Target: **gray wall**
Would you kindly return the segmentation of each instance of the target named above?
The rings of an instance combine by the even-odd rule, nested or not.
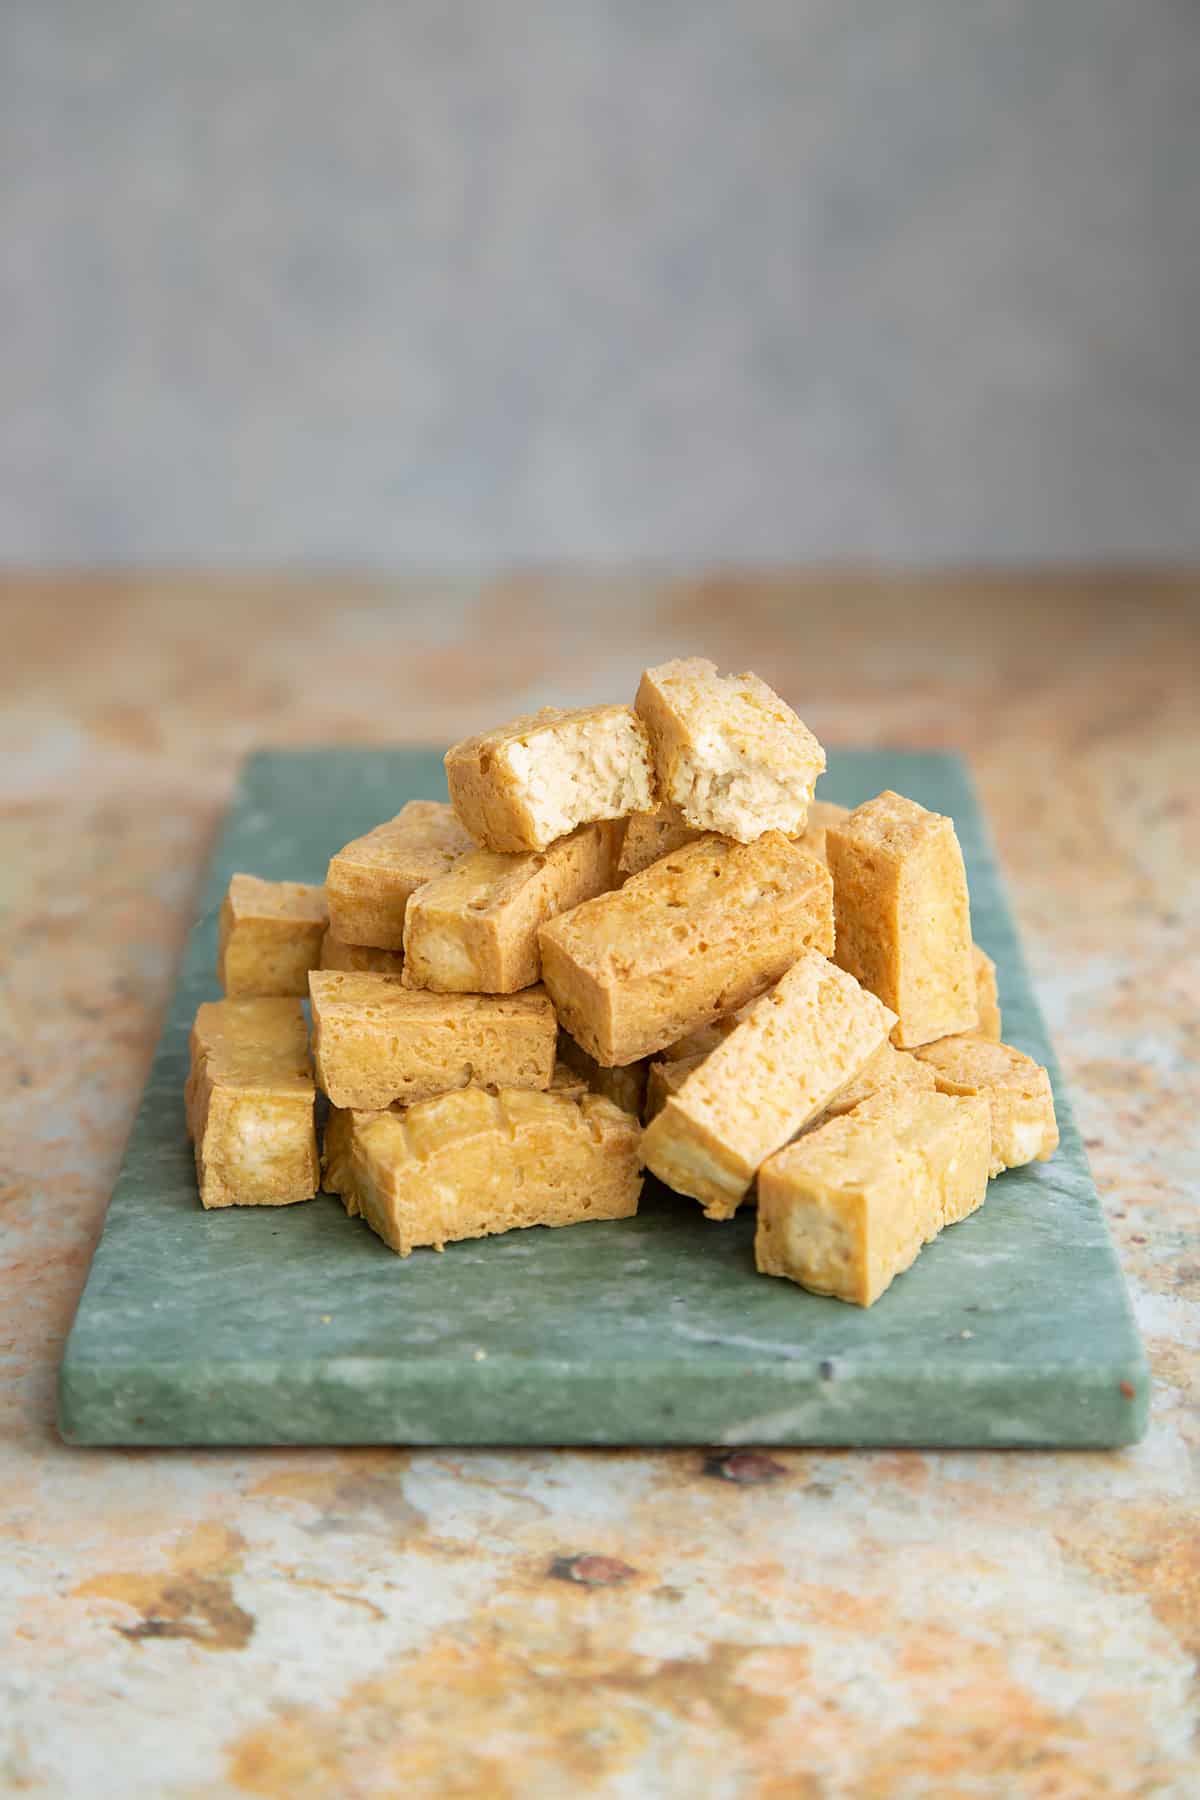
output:
[[[291,0],[4,0],[0,10],[0,559],[380,563],[549,557],[1009,559],[1181,555],[1200,549],[1200,9],[1189,0],[535,0]]]

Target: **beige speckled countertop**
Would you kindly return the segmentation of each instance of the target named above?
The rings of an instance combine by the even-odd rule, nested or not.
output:
[[[541,1800],[584,1794],[737,1798],[1180,1795],[1200,1792],[1196,1657],[1200,1650],[1200,1237],[1197,1220],[1200,578],[1124,575],[1034,579],[720,578],[690,581],[546,576],[485,581],[10,580],[0,588],[0,1208],[0,1644],[0,1791],[67,1796],[406,1796]],[[793,699],[823,742],[958,746],[970,756],[1011,886],[1030,964],[1065,1066],[1155,1374],[1151,1433],[1138,1449],[1109,1455],[772,1452],[721,1466],[698,1452],[95,1452],[64,1449],[52,1425],[55,1370],[144,1075],[208,848],[242,755],[253,746],[337,740],[439,742],[538,704],[626,696],[644,662],[687,650],[758,670]],[[562,1579],[555,1560],[585,1552],[593,1584]]]

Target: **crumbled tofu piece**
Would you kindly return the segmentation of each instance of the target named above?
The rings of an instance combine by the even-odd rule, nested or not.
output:
[[[973,944],[972,951],[975,979],[976,1002],[978,1014],[977,1034],[998,1043],[1002,1036],[1002,1019],[998,993],[996,963],[977,944]]]
[[[323,940],[319,964],[320,969],[348,972],[369,972],[399,977],[403,971],[404,960],[402,952],[386,950],[370,946],[344,943],[329,929]]]
[[[246,874],[233,874],[219,915],[218,979],[229,998],[278,997],[303,997],[308,993],[308,971],[317,965],[328,918],[323,888],[298,882],[265,880]]]
[[[898,1047],[910,1049],[954,1032],[974,1029],[977,1017],[968,894],[962,855],[952,821],[888,790],[853,811],[843,823],[827,828],[826,847],[835,893],[836,961],[898,1014],[893,1040]]]
[[[326,880],[330,924],[335,937],[345,943],[401,952],[406,905],[416,888],[446,872],[461,857],[476,846],[457,819],[452,808],[444,802],[410,801],[390,820],[348,844],[331,859]]]
[[[420,888],[409,901],[405,926],[405,985],[443,992],[511,993],[537,983],[542,972],[537,929],[550,918],[612,888],[616,881],[620,834],[616,822],[596,822],[582,826],[542,851],[515,854],[476,849],[459,860],[451,870]]]
[[[839,825],[848,818],[850,809],[834,803],[814,799],[809,806],[806,828],[796,840],[799,846],[822,861],[827,863],[826,836],[829,827]]]
[[[643,673],[634,706],[649,730],[658,782],[664,799],[678,808],[686,824],[748,843],[770,830],[792,835],[804,832],[815,781],[827,764],[822,746],[789,707],[757,675],[720,676],[715,664],[699,657],[670,661]]]
[[[677,807],[664,803],[655,812],[634,812],[627,821],[620,860],[620,870],[626,875],[637,873],[662,857],[695,840],[702,833],[685,821]]]
[[[867,1099],[890,1088],[906,1087],[932,1091],[936,1085],[932,1071],[912,1053],[899,1050],[888,1042],[881,1045],[853,1079],[830,1100],[817,1123],[824,1123],[825,1119],[848,1113]]]
[[[547,1088],[554,1069],[557,1028],[552,1004],[540,986],[511,996],[445,995],[407,989],[389,976],[316,970],[310,976],[314,1057],[319,1085],[336,1107],[378,1111],[399,1100],[409,1103],[467,1084]]]
[[[700,1200],[708,1218],[731,1218],[753,1181],[758,1167],[820,1112],[886,1041],[896,1015],[846,973],[815,951],[804,952],[773,989],[755,1002],[735,1028],[672,1093],[645,1131],[641,1152],[646,1166],[672,1189]]]
[[[978,1208],[986,1196],[991,1130],[983,1097],[956,1098],[912,1088],[892,1088],[797,1139],[768,1160],[759,1171],[755,1260],[760,1273],[785,1277],[810,1290],[862,1306],[871,1306],[899,1273],[911,1266],[925,1243]]]
[[[652,763],[645,728],[630,707],[613,704],[568,711],[552,708],[520,717],[488,733],[459,742],[448,751],[445,760],[450,797],[461,822],[483,848],[510,853],[541,850],[586,822],[620,819],[633,812],[652,810],[656,802]]]
[[[1058,1146],[1059,1137],[1048,1071],[1016,1049],[974,1033],[948,1037],[917,1049],[916,1056],[929,1068],[939,1092],[952,1095],[983,1095],[988,1100],[991,1114],[991,1174],[1049,1158]]]
[[[346,1113],[335,1129],[332,1155],[327,1151],[325,1183],[341,1194],[350,1214],[358,1214],[402,1257],[421,1245],[443,1248],[448,1243],[535,1225],[559,1226],[625,1218],[636,1214],[642,1183],[638,1157],[638,1121],[603,1097],[502,1087],[496,1094],[468,1086],[394,1111]]]
[[[655,1118],[665,1105],[668,1098],[679,1092],[687,1078],[705,1059],[707,1051],[680,1057],[654,1061],[649,1064],[643,1117],[647,1125]]]
[[[645,1100],[648,1070],[648,1062],[640,1061],[625,1066],[607,1067],[600,1065],[566,1031],[560,1031],[558,1052],[561,1065],[575,1074],[589,1091],[604,1095],[624,1110],[640,1118]]]
[[[206,1209],[243,1205],[285,1205],[313,1197],[318,1187],[315,1098],[306,1022],[299,999],[277,997],[227,1000],[200,1005],[190,1037],[190,1070],[184,1090],[187,1128],[194,1145],[200,1200]]]
[[[747,846],[709,835],[650,865],[615,891],[584,903],[540,928],[543,976],[564,1027],[599,1063],[610,1067],[654,1055],[680,1036],[735,1010],[774,983],[806,948],[833,950],[832,887],[828,870],[775,832]]]

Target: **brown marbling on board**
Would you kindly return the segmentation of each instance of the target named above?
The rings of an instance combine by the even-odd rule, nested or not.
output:
[[[0,589],[0,1218],[0,1603],[20,1672],[0,1739],[0,1788],[65,1795],[155,1791],[281,1797],[397,1791],[423,1796],[696,1791],[764,1800],[974,1794],[1080,1797],[1197,1791],[1200,1252],[1194,1191],[1200,1010],[1199,579],[1138,573],[1041,577],[723,576],[681,581],[545,573],[493,582],[10,578]],[[55,1367],[145,1072],[209,845],[243,754],[258,744],[445,742],[524,709],[631,697],[641,667],[682,652],[761,672],[825,742],[963,748],[979,783],[1155,1371],[1150,1436],[1124,1454],[305,1451],[84,1453],[61,1446],[52,1430]]]

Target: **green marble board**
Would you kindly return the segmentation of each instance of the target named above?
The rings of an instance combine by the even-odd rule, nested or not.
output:
[[[1006,1038],[1051,1067],[1063,1142],[1053,1162],[1007,1173],[991,1185],[984,1208],[931,1245],[871,1310],[859,1310],[754,1273],[751,1209],[725,1225],[705,1222],[697,1205],[648,1182],[639,1216],[628,1221],[523,1231],[398,1258],[328,1195],[287,1209],[201,1210],[181,1108],[189,1025],[199,1001],[215,996],[216,909],[232,870],[320,882],[330,853],[415,797],[445,797],[441,758],[431,751],[317,749],[252,757],[216,851],[165,1028],[60,1371],[59,1426],[73,1444],[158,1445],[390,1443],[1107,1446],[1134,1442],[1145,1429],[1149,1377],[1078,1133],[1027,977],[978,806],[961,762],[947,754],[835,752],[822,796],[853,805],[889,785],[956,819],[969,868],[975,936],[997,961]]]

